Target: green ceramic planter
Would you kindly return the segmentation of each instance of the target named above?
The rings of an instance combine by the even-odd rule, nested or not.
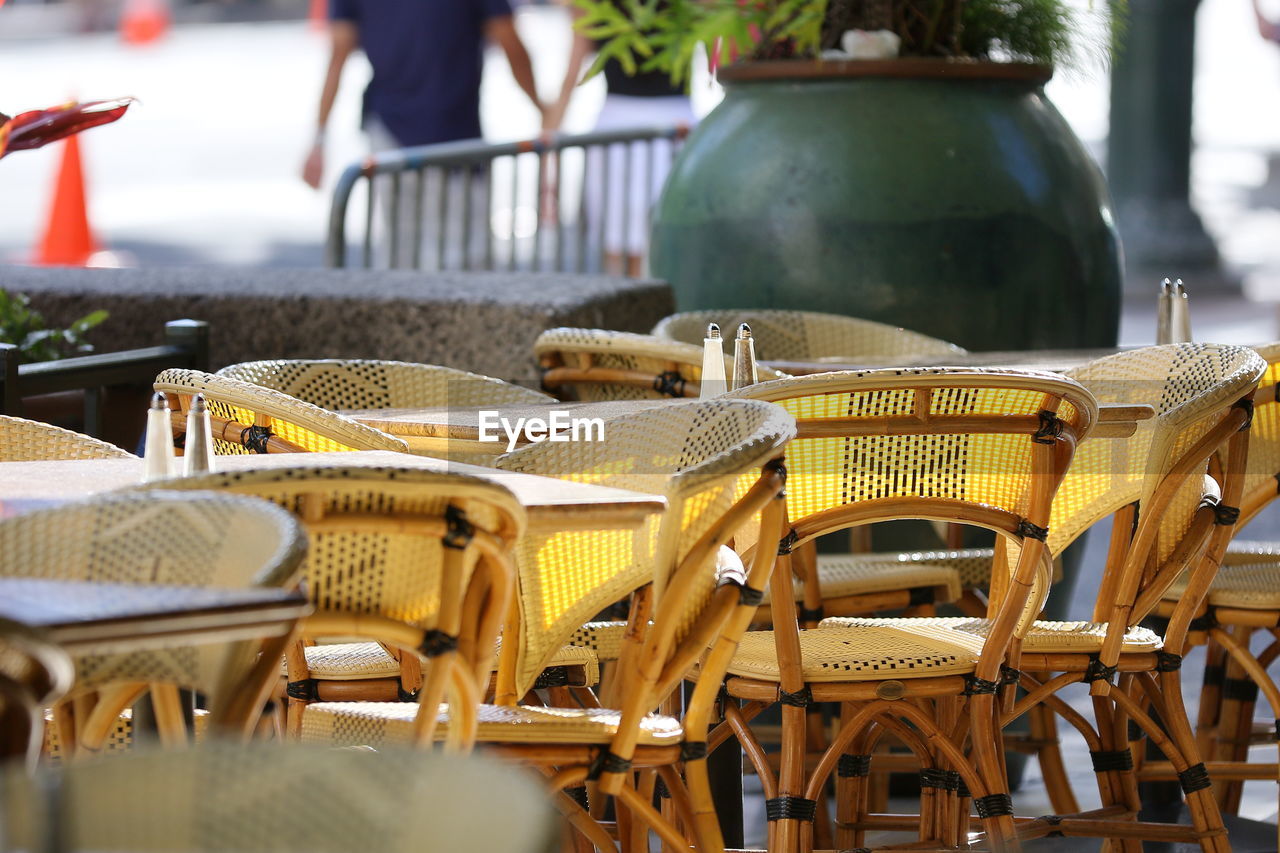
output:
[[[897,324],[978,350],[1115,345],[1121,294],[1121,258],[1104,177],[1044,92],[1051,70],[1040,66],[899,59],[855,62],[770,62],[722,69],[726,98],[692,133],[677,159],[655,211],[650,267],[674,286],[680,310],[732,307],[779,307],[835,312]]]

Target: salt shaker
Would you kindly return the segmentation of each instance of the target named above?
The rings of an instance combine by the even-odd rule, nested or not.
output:
[[[184,476],[213,471],[213,460],[214,456],[210,418],[206,402],[203,394],[197,394],[194,398],[187,417],[186,436],[183,461]]]
[[[1157,302],[1156,344],[1167,344],[1173,342],[1172,331],[1172,310],[1174,295],[1172,282],[1168,277],[1161,281]]]
[[[757,383],[758,379],[753,337],[749,326],[744,323],[739,326],[735,340],[735,347],[732,388],[736,390]]]
[[[1189,307],[1189,297],[1181,279],[1177,279],[1173,284],[1170,328],[1171,332],[1171,342],[1178,343],[1189,343],[1193,341],[1191,329]]]
[[[725,360],[720,330],[717,324],[709,322],[704,340],[703,358],[699,398],[704,399],[715,397],[727,391],[727,382],[725,372]]]
[[[172,477],[175,468],[171,413],[166,396],[158,392],[153,395],[147,416],[146,435],[144,450],[144,482],[151,482]]]

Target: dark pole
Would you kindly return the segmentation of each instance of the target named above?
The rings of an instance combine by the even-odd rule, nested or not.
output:
[[[1192,91],[1194,70],[1195,16],[1200,0],[1128,0],[1128,24],[1115,56],[1111,79],[1110,129],[1107,150],[1107,171],[1126,260],[1126,291],[1149,295],[1163,276],[1183,277],[1191,289],[1239,290],[1239,283],[1225,273],[1215,244],[1190,202],[1190,161],[1192,150]]]

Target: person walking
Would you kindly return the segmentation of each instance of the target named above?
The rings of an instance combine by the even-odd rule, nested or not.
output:
[[[319,190],[325,171],[325,132],[348,57],[359,48],[364,52],[374,72],[363,96],[362,123],[373,152],[481,137],[480,90],[485,43],[492,42],[503,50],[515,80],[545,121],[547,109],[538,98],[530,57],[515,28],[511,0],[330,0],[330,57],[320,97],[315,136],[303,165],[302,180]],[[386,213],[403,228],[412,225],[405,209],[392,211]],[[487,195],[487,180],[473,180],[473,193]],[[406,250],[414,241],[401,238],[400,246]],[[393,267],[403,265],[404,257],[391,259]]]

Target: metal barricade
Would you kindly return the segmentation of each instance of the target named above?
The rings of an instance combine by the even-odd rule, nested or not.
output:
[[[326,248],[326,266],[428,270],[495,270],[597,272],[643,268],[648,249],[648,217],[678,147],[688,133],[688,126],[679,126],[584,134],[510,143],[488,144],[481,141],[463,141],[382,152],[344,170],[335,189]],[[348,219],[354,207],[359,218],[353,246],[348,244]]]

